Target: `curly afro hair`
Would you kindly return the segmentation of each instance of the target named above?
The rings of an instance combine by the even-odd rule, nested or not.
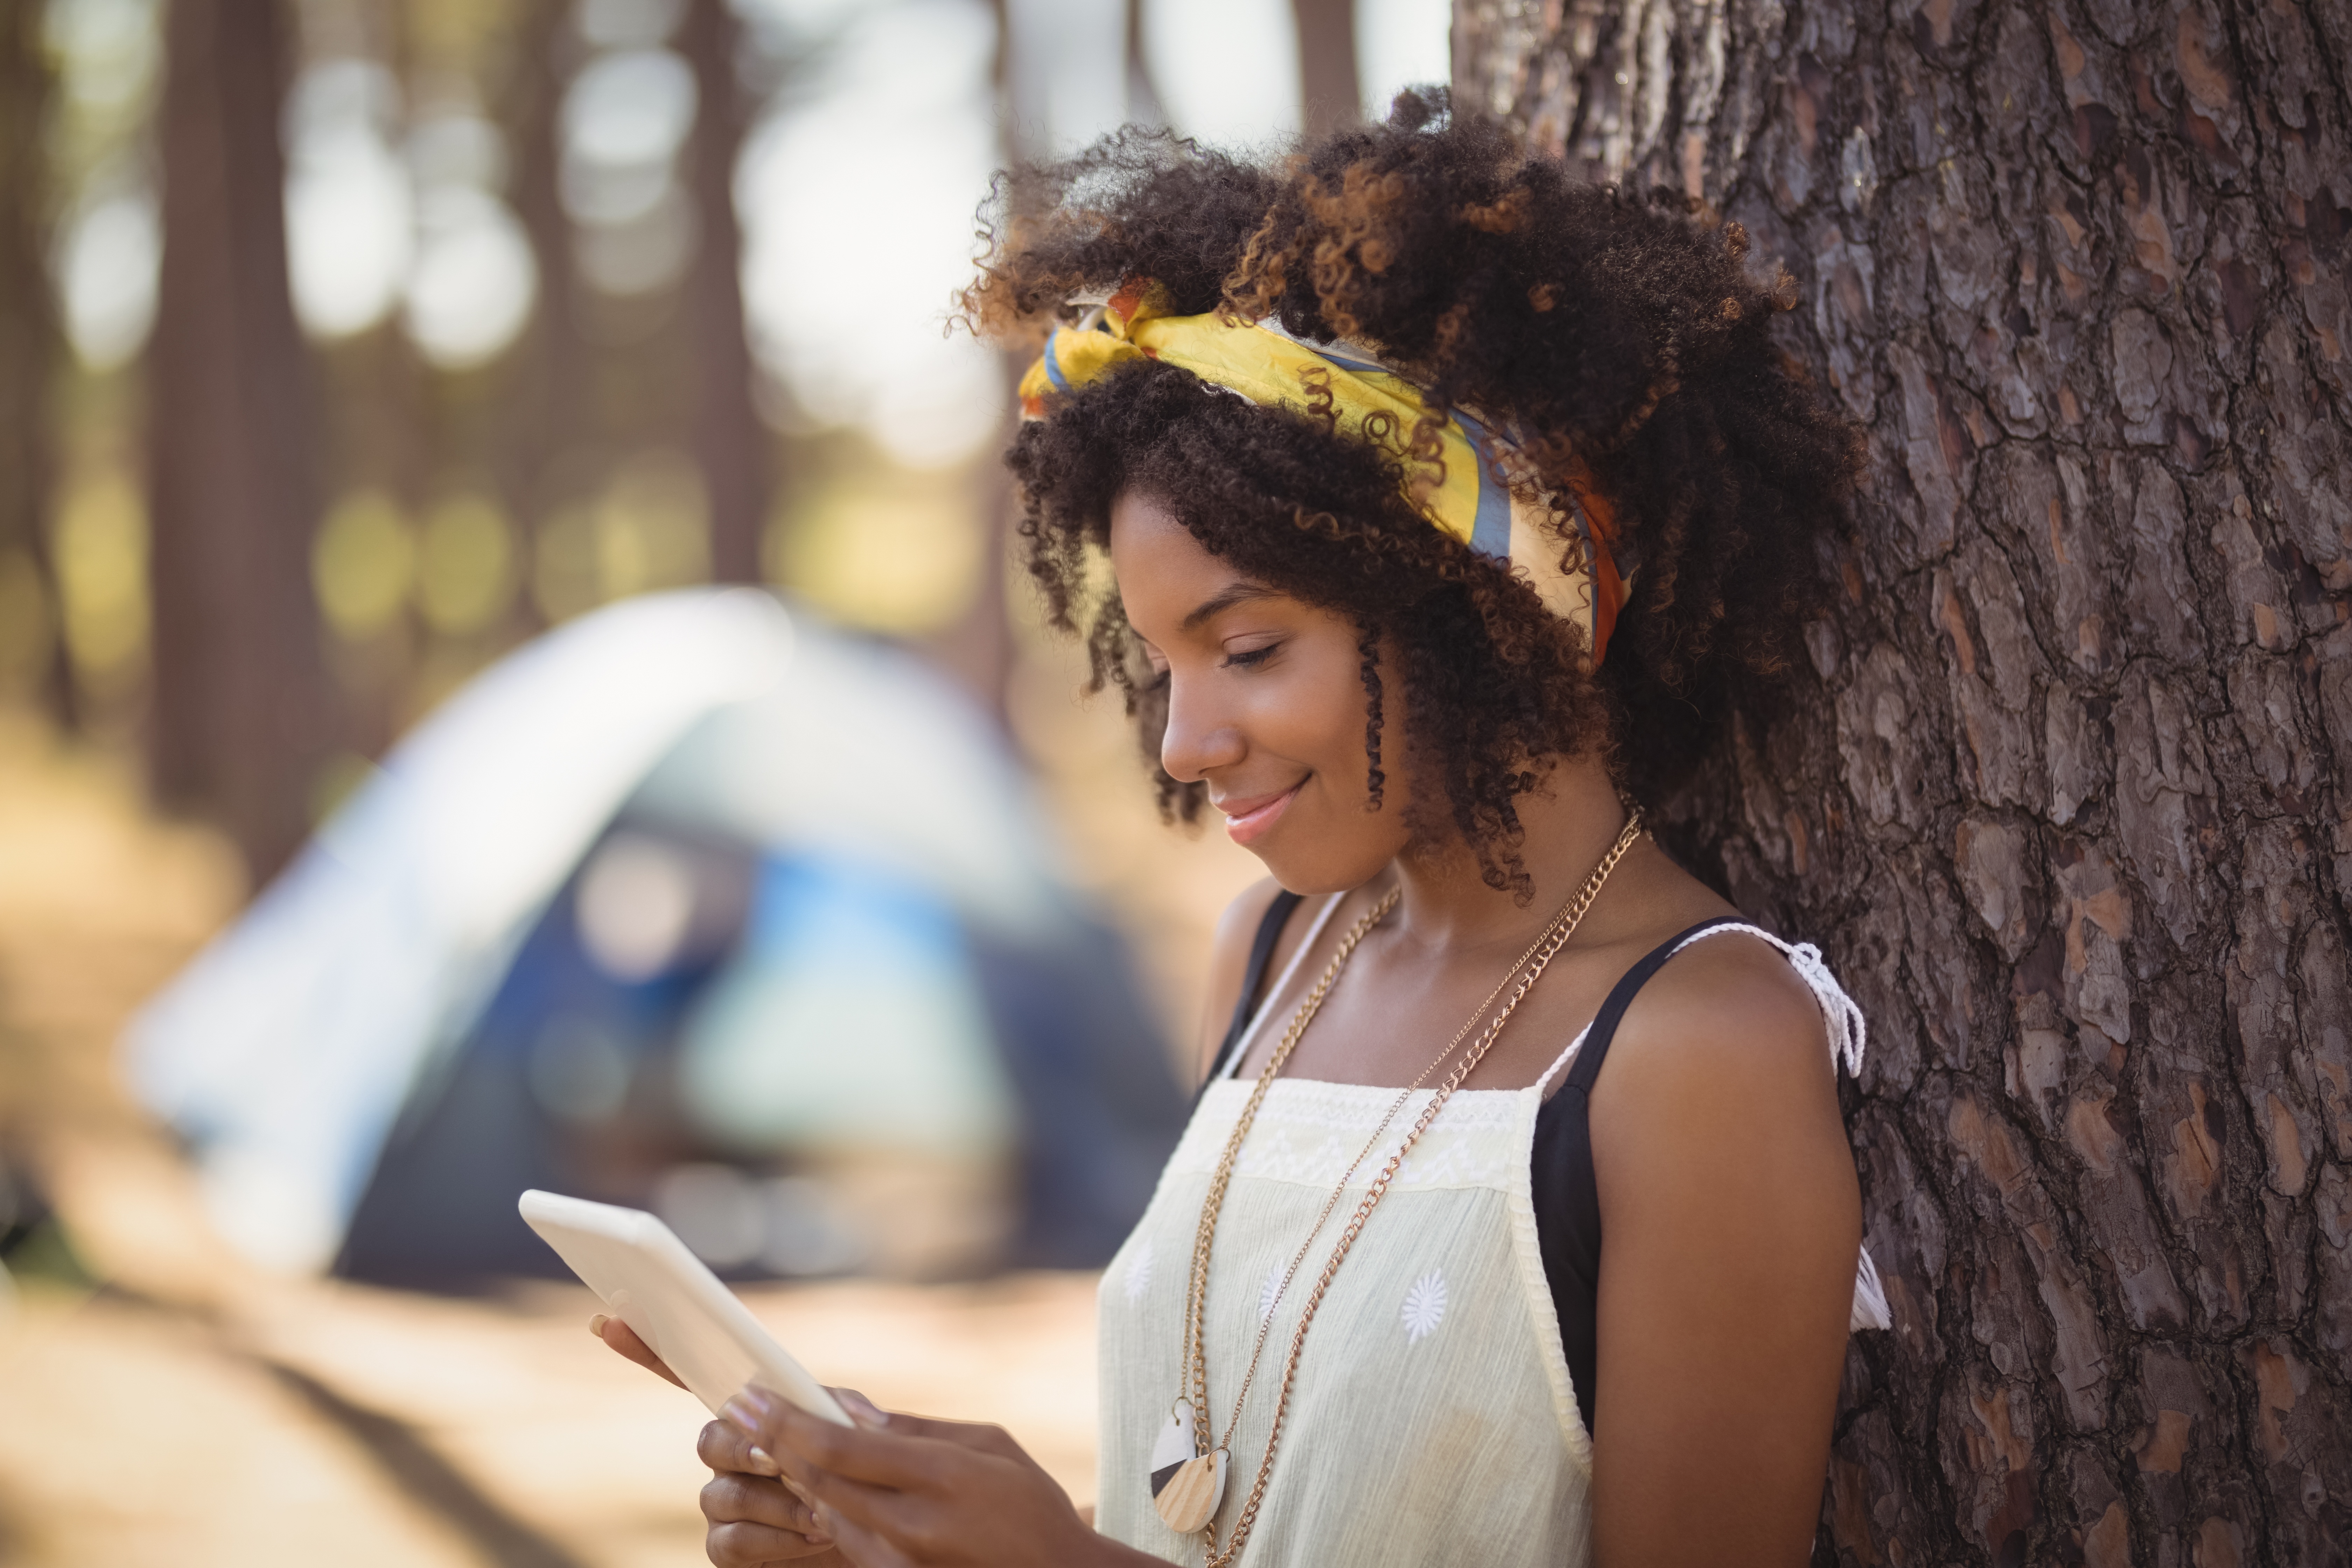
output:
[[[1155,766],[1166,711],[1098,565],[1114,498],[1133,488],[1162,502],[1204,547],[1252,579],[1349,617],[1359,630],[1370,711],[1365,749],[1375,805],[1383,798],[1383,696],[1402,688],[1419,810],[1449,814],[1493,886],[1528,899],[1516,805],[1559,758],[1599,752],[1636,798],[1672,788],[1775,674],[1820,592],[1822,544],[1844,526],[1863,447],[1769,335],[1769,318],[1795,298],[1790,279],[1751,277],[1740,226],[1703,222],[1681,197],[1580,183],[1553,163],[1526,157],[1498,124],[1450,113],[1443,92],[1401,94],[1387,124],[1346,130],[1280,164],[1257,163],[1131,128],[1067,162],[1000,175],[986,220],[990,251],[963,306],[976,331],[1029,342],[1071,317],[1070,296],[1155,279],[1177,312],[1273,317],[1296,336],[1368,342],[1421,386],[1434,422],[1458,407],[1508,425],[1524,445],[1513,489],[1559,517],[1562,557],[1582,547],[1557,498],[1573,484],[1606,499],[1633,591],[1595,671],[1580,631],[1549,614],[1528,582],[1433,527],[1412,508],[1398,459],[1312,416],[1254,405],[1170,364],[1139,363],[1048,403],[1045,418],[1023,426],[1005,458],[1023,492],[1022,540],[1055,625],[1087,637],[1094,680],[1120,688]],[[1205,793],[1161,773],[1162,809],[1192,821]]]

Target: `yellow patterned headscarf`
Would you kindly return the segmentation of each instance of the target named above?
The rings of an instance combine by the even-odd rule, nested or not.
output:
[[[1562,570],[1563,546],[1544,507],[1513,495],[1501,459],[1517,446],[1508,437],[1457,411],[1444,424],[1435,461],[1410,448],[1425,407],[1418,388],[1350,344],[1311,344],[1290,336],[1270,321],[1251,323],[1213,314],[1166,315],[1162,290],[1147,280],[1136,280],[1110,298],[1096,325],[1055,331],[1020,385],[1024,417],[1043,417],[1050,396],[1090,384],[1119,363],[1148,358],[1172,363],[1255,404],[1336,418],[1339,430],[1391,452],[1414,477],[1407,497],[1431,523],[1481,553],[1507,562],[1529,581],[1550,610],[1584,630],[1597,668],[1628,593],[1611,548],[1611,510],[1589,486],[1572,485],[1565,499],[1585,543],[1579,566]]]

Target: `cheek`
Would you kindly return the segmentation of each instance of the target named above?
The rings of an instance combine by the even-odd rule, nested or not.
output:
[[[1360,673],[1360,657],[1351,644],[1313,647],[1293,661],[1282,720],[1288,753],[1317,767],[1328,787],[1360,796],[1366,788],[1366,723],[1369,705]]]

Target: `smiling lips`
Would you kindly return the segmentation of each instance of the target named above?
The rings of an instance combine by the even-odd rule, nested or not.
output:
[[[1236,844],[1247,845],[1270,830],[1303,785],[1303,781],[1276,795],[1244,799],[1217,806],[1227,816],[1227,833]]]

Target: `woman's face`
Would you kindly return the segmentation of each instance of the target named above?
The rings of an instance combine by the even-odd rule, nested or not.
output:
[[[1360,887],[1405,847],[1403,724],[1395,682],[1383,690],[1385,807],[1370,807],[1366,746],[1368,708],[1356,627],[1347,618],[1253,583],[1210,552],[1154,497],[1129,490],[1111,508],[1110,553],[1128,622],[1144,640],[1152,666],[1170,683],[1161,764],[1178,781],[1203,783],[1232,838],[1256,854],[1284,888],[1304,894]]]

